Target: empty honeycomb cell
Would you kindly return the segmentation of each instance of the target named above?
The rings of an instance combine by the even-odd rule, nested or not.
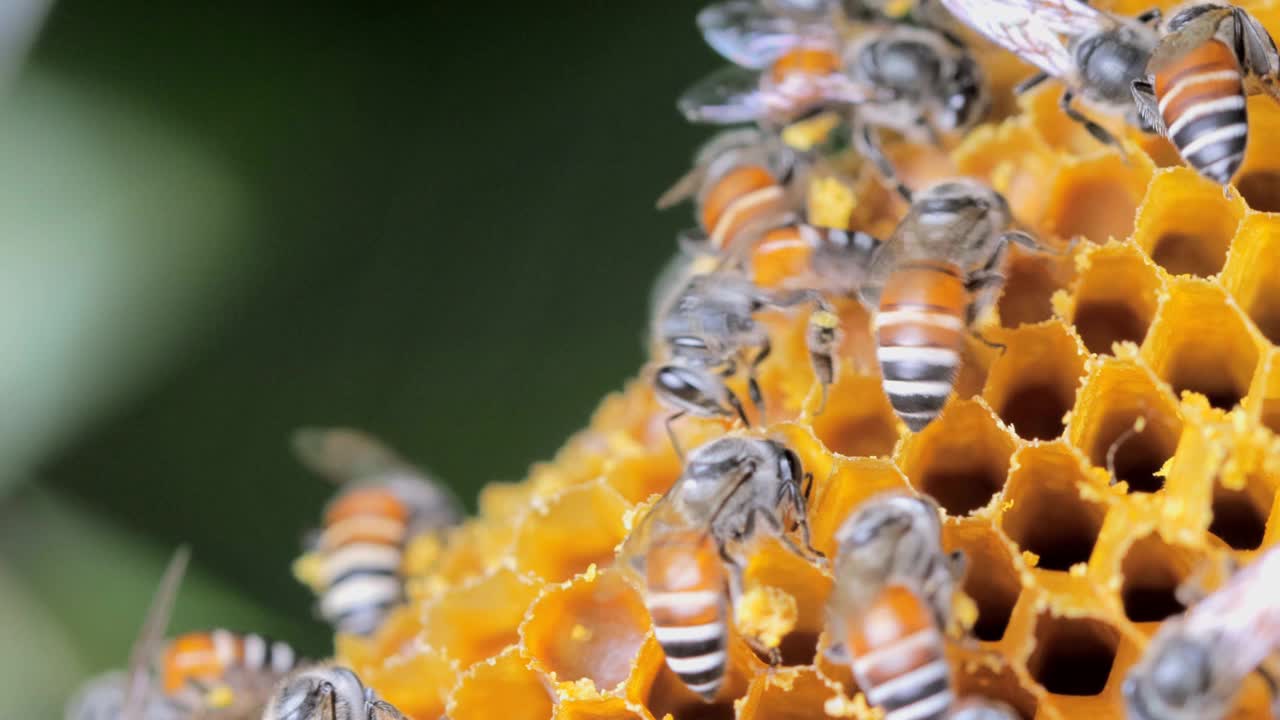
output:
[[[528,667],[528,661],[521,656],[517,648],[510,648],[496,657],[476,664],[463,673],[457,686],[451,694],[447,706],[448,717],[452,720],[486,720],[497,716],[507,720],[547,720],[552,714],[553,699],[545,677]]]
[[[1192,391],[1205,396],[1214,407],[1229,409],[1235,406],[1249,391],[1261,351],[1258,340],[1236,306],[1219,286],[1200,280],[1183,278],[1171,281],[1169,297],[1160,308],[1143,347],[1143,356],[1157,375],[1169,382],[1175,392]]]
[[[824,706],[827,700],[836,696],[837,688],[811,668],[788,669],[757,676],[743,701],[739,717],[767,718],[771,720],[807,720],[826,717]]]
[[[1110,353],[1114,343],[1125,341],[1141,344],[1156,311],[1161,282],[1157,271],[1136,247],[1128,243],[1109,243],[1102,246],[1084,248],[1085,267],[1079,274],[1075,284],[1069,310],[1066,314],[1089,352],[1100,354]]]
[[[1261,333],[1273,344],[1280,343],[1280,217],[1254,214],[1244,219],[1233,242],[1222,277],[1223,284],[1244,310]]]
[[[896,418],[876,376],[860,375],[844,377],[834,385],[825,411],[812,419],[813,433],[833,452],[848,456],[890,456],[899,437]]]
[[[595,564],[606,565],[612,561],[616,547],[627,534],[621,518],[630,505],[617,491],[604,482],[594,482],[565,490],[542,507],[536,506],[525,519],[517,534],[515,552],[517,567],[552,582],[563,581]]]
[[[1006,541],[983,521],[949,524],[944,529],[944,546],[947,551],[960,550],[965,554],[967,570],[962,589],[977,604],[978,616],[971,630],[974,637],[983,642],[997,642],[1004,638],[1014,608],[1022,590],[1021,578]]]
[[[556,704],[554,720],[652,720],[652,716],[642,707],[619,698],[602,697],[584,700],[563,700]]]
[[[1051,321],[1040,325],[1026,326],[1001,334],[998,340],[1007,347],[994,362],[988,373],[987,384],[983,394],[987,402],[1021,438],[1044,440],[1060,437],[1064,428],[1063,418],[1074,403],[1077,386],[1084,371],[1085,354],[1076,339],[1061,322]]]
[[[1243,201],[1233,195],[1226,198],[1221,187],[1186,167],[1175,167],[1156,173],[1139,208],[1133,239],[1156,263],[1173,275],[1186,274],[1207,277],[1215,275],[1222,269],[1228,247],[1245,210]]]
[[[573,682],[588,678],[601,690],[611,690],[626,680],[649,631],[650,621],[642,596],[614,570],[587,574],[544,593],[529,610],[529,619],[519,628],[524,648],[540,668],[560,682]]]
[[[540,591],[543,584],[523,574],[504,568],[450,589],[426,608],[422,638],[429,646],[443,649],[449,657],[465,665],[496,655],[518,640],[518,628],[527,608]]]
[[[1015,457],[1016,465],[1004,495],[1005,503],[1000,519],[1000,527],[1019,550],[1033,553],[1039,557],[1037,568],[1048,570],[1067,571],[1075,564],[1088,562],[1098,537],[1107,509],[1103,503],[1082,497],[1081,486],[1090,484],[1080,458],[1065,445],[1024,446]]]
[[[1154,168],[1148,158],[1135,155],[1126,162],[1113,152],[1083,160],[1068,160],[1055,177],[1042,225],[1048,232],[1066,239],[1082,237],[1096,243],[1128,237],[1133,229],[1135,213]]]
[[[1070,265],[1065,256],[1055,256],[1049,253],[1035,253],[1017,248],[1012,251],[1005,273],[1006,278],[997,306],[1001,325],[1006,328],[1015,328],[1021,325],[1041,322],[1051,317],[1053,313],[1051,298],[1055,291],[1066,286]]]
[[[1131,621],[1137,623],[1156,623],[1185,610],[1176,595],[1176,590],[1191,572],[1194,558],[1189,550],[1168,544],[1157,533],[1151,533],[1132,542],[1121,563],[1122,584],[1120,590],[1125,615]]]
[[[1273,139],[1280,136],[1280,107],[1268,97],[1259,94],[1249,99],[1248,106],[1250,139],[1243,164],[1235,177],[1234,184],[1249,206],[1255,210],[1269,213],[1280,212],[1280,160],[1277,156]],[[1277,28],[1271,27],[1272,35],[1277,34]],[[1271,142],[1263,141],[1271,138]]]
[[[890,460],[868,458],[839,459],[827,477],[819,476],[809,504],[809,520],[814,546],[828,557],[833,557],[837,549],[834,536],[838,528],[857,506],[880,493],[892,491],[907,492],[908,488],[906,479]]]
[[[1035,648],[1027,661],[1027,668],[1033,679],[1051,694],[1073,696],[1092,696],[1101,694],[1108,685],[1120,642],[1119,632],[1111,625],[1095,618],[1058,616],[1047,610],[1037,615],[1034,632]]]
[[[953,674],[954,692],[958,698],[984,698],[1006,703],[1016,711],[1021,720],[1034,720],[1039,705],[1036,695],[1026,687],[1011,665],[998,655],[952,649],[950,659],[955,670]]]
[[[1129,357],[1096,362],[1080,389],[1067,433],[1071,443],[1085,453],[1093,467],[1106,468],[1108,453],[1115,446],[1114,465],[1116,480],[1126,482],[1130,492],[1156,492],[1164,486],[1164,478],[1157,474],[1174,452],[1182,427],[1177,405],[1146,369]],[[1144,431],[1130,433],[1140,417],[1144,422]]]
[[[963,516],[988,505],[1003,486],[1016,441],[1001,425],[982,402],[968,400],[953,400],[944,410],[941,416],[922,431],[908,438],[899,452],[899,466],[916,489],[934,498],[950,515]]]
[[[1250,477],[1243,488],[1237,489],[1226,488],[1219,480],[1214,482],[1211,506],[1211,520],[1207,531],[1233,550],[1242,551],[1256,550],[1262,545],[1275,497],[1275,490],[1270,484],[1258,477]]]

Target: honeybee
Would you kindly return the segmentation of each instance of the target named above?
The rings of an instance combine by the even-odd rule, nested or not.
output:
[[[936,504],[929,500],[892,492],[871,498],[846,519],[836,534],[838,551],[834,561],[835,587],[827,609],[828,634],[834,641],[826,653],[834,661],[849,664],[869,702],[886,710],[886,720],[918,720],[943,718],[952,704],[953,696],[945,657],[943,631],[950,623],[953,592],[964,575],[965,561],[960,553],[945,554],[941,546],[941,525]]]
[[[1185,5],[1169,17],[1146,69],[1148,74],[1133,83],[1133,95],[1145,121],[1172,141],[1185,161],[1200,174],[1225,186],[1242,164],[1248,136],[1246,93],[1264,92],[1280,101],[1277,82],[1280,77],[1280,57],[1275,42],[1261,23],[1243,9],[1223,3],[1206,2]]]
[[[347,668],[334,665],[320,665],[301,669],[283,680],[267,704],[261,720],[409,720],[406,716],[382,698],[371,688],[364,685],[356,674]]]
[[[702,417],[738,417],[746,427],[750,425],[743,404],[723,379],[736,374],[739,364],[745,364],[749,397],[763,416],[764,402],[755,371],[771,352],[771,342],[767,330],[754,319],[756,313],[769,309],[785,309],[808,303],[814,304],[806,339],[811,362],[825,397],[835,374],[834,348],[837,342],[839,319],[820,292],[804,289],[772,292],[755,286],[740,269],[725,264],[709,272],[688,274],[687,280],[662,303],[655,318],[654,344],[664,352],[667,360],[654,371],[653,382],[658,397],[677,411],[666,420],[667,432],[678,455],[681,450],[670,423],[687,414]]]
[[[1130,670],[1123,686],[1127,716],[1131,720],[1220,720],[1228,713],[1245,678],[1255,671],[1262,674],[1272,692],[1272,715],[1280,714],[1280,695],[1273,666],[1280,643],[1280,603],[1276,603],[1276,588],[1280,586],[1280,550],[1273,548],[1261,554],[1249,565],[1237,571],[1223,586],[1194,604],[1185,614],[1166,620],[1152,638],[1138,663]]]
[[[374,632],[390,609],[403,601],[402,556],[407,541],[424,532],[437,532],[457,523],[462,516],[461,506],[453,494],[368,434],[348,429],[303,429],[294,433],[295,452],[308,468],[344,485],[325,510],[324,529],[310,540],[306,560],[315,559],[313,577],[305,578],[320,595],[319,614],[341,632],[365,635]]]
[[[872,252],[867,282],[862,291],[863,301],[876,311],[873,322],[884,388],[894,410],[913,432],[922,430],[938,415],[953,389],[966,329],[994,302],[1003,285],[1002,265],[1009,242],[1040,250],[1036,240],[1024,232],[1008,229],[1013,219],[1007,203],[999,193],[978,181],[962,178],[937,183],[916,195],[906,215],[892,235]]]
[[[954,703],[950,711],[946,716],[947,720],[1020,720],[1019,714],[1006,703],[983,698],[965,698]]]
[[[185,547],[176,552],[155,594],[125,672],[110,672],[88,682],[67,705],[66,720],[238,720],[258,716],[274,684],[299,663],[293,649],[285,643],[272,641],[255,634],[238,634],[223,630],[187,633],[168,642],[162,652],[158,652],[189,556]]]
[[[823,565],[826,560],[811,546],[805,504],[812,477],[805,474],[797,454],[783,444],[770,440],[731,436],[714,440],[691,451],[680,478],[635,527],[622,549],[623,567],[637,574],[652,618],[655,634],[665,653],[668,667],[694,692],[710,702],[723,684],[726,666],[730,611],[742,593],[742,576],[752,542],[762,536],[777,538],[800,558]],[[790,534],[799,533],[799,544]]]

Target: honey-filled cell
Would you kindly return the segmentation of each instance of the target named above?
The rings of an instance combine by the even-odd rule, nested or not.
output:
[[[1133,239],[1154,262],[1173,275],[1185,274],[1206,277],[1214,276],[1222,269],[1228,247],[1245,210],[1243,201],[1234,195],[1225,198],[1220,186],[1185,167],[1177,167],[1157,172],[1138,211]]]
[[[1239,304],[1265,338],[1273,344],[1280,343],[1280,217],[1254,214],[1243,219],[1231,248],[1222,276],[1223,285]]]
[[[1076,390],[1084,370],[1085,355],[1075,338],[1060,322],[1052,321],[1040,325],[1026,326],[1000,334],[999,341],[1006,346],[989,370],[984,396],[988,403],[1017,435],[1025,439],[1045,440],[1059,437],[1064,429],[1063,418],[1074,404]]]
[[[1090,484],[1081,458],[1066,445],[1056,443],[1051,445],[1022,447],[1015,457],[1016,469],[1011,473],[1000,518],[1000,527],[1019,550],[1033,553],[1039,558],[1037,567],[1047,570],[1065,571],[1079,563],[1087,563],[1091,556],[1107,510],[1107,505],[1085,496],[1081,488]]]
[[[1162,284],[1159,274],[1137,247],[1128,243],[1110,243],[1100,246],[1082,248],[1084,268],[1078,274],[1065,314],[1088,350],[1096,354],[1109,354],[1115,342],[1142,343],[1157,309],[1158,297]]]
[[[907,439],[899,451],[898,464],[915,489],[932,497],[951,515],[964,516],[987,506],[1003,487],[1016,441],[982,402],[968,400],[953,400],[944,409],[940,417],[923,430]]]

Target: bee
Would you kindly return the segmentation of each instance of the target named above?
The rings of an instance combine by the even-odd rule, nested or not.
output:
[[[446,489],[366,433],[345,429],[300,429],[294,436],[295,452],[308,468],[344,485],[325,510],[323,531],[308,541],[308,553],[300,567],[315,570],[301,573],[320,595],[319,614],[341,632],[364,635],[374,632],[389,610],[403,601],[402,557],[406,542],[422,533],[440,531],[457,523],[463,514],[456,498]]]
[[[965,698],[954,703],[950,711],[946,716],[947,720],[1020,720],[1019,714],[1008,704],[983,698]]]
[[[791,449],[773,440],[728,436],[693,449],[678,480],[637,525],[622,549],[623,567],[638,575],[657,639],[664,650],[668,667],[693,691],[709,702],[715,697],[725,678],[730,611],[742,593],[742,576],[751,543],[763,536],[776,538],[799,557],[821,565],[826,561],[811,545],[805,503],[813,477],[805,474],[799,459]],[[799,544],[790,535],[799,532]]]
[[[806,340],[812,365],[823,390],[823,400],[835,374],[834,348],[837,342],[839,319],[821,293],[811,290],[770,291],[757,287],[738,269],[724,264],[706,273],[688,272],[683,283],[660,304],[653,327],[654,343],[667,357],[652,375],[657,397],[677,411],[666,420],[667,432],[678,455],[681,451],[671,423],[687,414],[702,417],[738,417],[746,427],[750,425],[743,404],[723,379],[736,374],[739,363],[746,365],[749,398],[764,415],[764,400],[755,374],[758,367],[771,353],[771,341],[765,328],[754,319],[756,313],[770,309],[785,309],[812,302],[816,309],[810,315]]]
[[[1242,8],[1214,1],[1185,5],[1168,19],[1147,66],[1147,75],[1133,83],[1133,95],[1145,121],[1173,142],[1183,159],[1197,172],[1219,184],[1227,184],[1242,164],[1248,136],[1246,93],[1264,92],[1280,101],[1277,81],[1280,77],[1280,55],[1274,41],[1262,24]]]
[[[872,252],[867,282],[861,292],[865,304],[876,310],[873,323],[884,388],[894,410],[912,431],[920,431],[937,417],[953,389],[966,329],[994,302],[1003,285],[1002,264],[1010,241],[1035,249],[1041,249],[1033,237],[1019,230],[1008,230],[1013,218],[1005,198],[987,186],[970,178],[939,182],[916,195],[907,213],[890,237]]]
[[[274,642],[254,634],[239,635],[225,630],[189,633],[174,639],[158,653],[189,557],[188,551],[181,547],[174,555],[155,594],[136,642],[126,672],[109,672],[90,681],[69,701],[66,720],[190,720],[197,718],[232,720],[259,716],[266,699],[276,682],[299,664],[293,649],[284,643]]]
[[[929,500],[892,492],[871,498],[843,522],[836,535],[838,549],[834,562],[836,584],[827,609],[828,634],[835,640],[826,653],[833,661],[849,664],[869,702],[886,710],[885,720],[924,720],[944,717],[953,700],[948,666],[944,656],[943,631],[950,624],[952,596],[965,571],[965,561],[960,553],[945,554],[941,546],[941,525],[936,504]]]
[[[894,175],[875,135],[877,129],[891,129],[914,141],[941,142],[941,133],[966,130],[981,120],[990,104],[985,76],[964,45],[949,34],[926,28],[884,23],[874,25],[844,50],[830,22],[805,21],[776,13],[750,0],[729,0],[703,10],[698,22],[709,45],[736,65],[719,70],[682,94],[677,106],[691,122],[721,124],[756,122],[768,126],[784,126],[801,118],[830,109],[852,114],[854,145],[888,177]]]
[[[1259,555],[1254,562],[1234,573],[1222,587],[1195,603],[1185,614],[1165,621],[1151,639],[1139,662],[1130,670],[1123,687],[1127,717],[1132,720],[1219,720],[1227,715],[1246,676],[1259,671],[1272,692],[1272,715],[1280,714],[1280,695],[1273,663],[1280,645],[1280,606],[1275,599],[1275,589],[1280,582],[1280,550],[1273,548]]]
[[[344,667],[333,665],[321,665],[301,669],[283,680],[267,704],[261,720],[409,720],[404,714],[379,696],[372,688],[365,686],[354,672]]]

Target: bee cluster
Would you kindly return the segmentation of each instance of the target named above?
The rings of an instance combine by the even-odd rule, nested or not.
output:
[[[303,431],[296,447],[306,465],[342,485],[294,573],[317,591],[319,613],[338,632],[334,662],[311,663],[263,637],[217,631],[161,640],[178,570],[165,579],[127,672],[98,679],[73,701],[68,718],[592,718],[880,718],[884,720],[1214,719],[1280,717],[1274,654],[1280,643],[1280,552],[1273,550],[1280,465],[1280,215],[1280,105],[1274,102],[1280,59],[1267,28],[1280,29],[1276,1],[1152,8],[1062,0],[949,0],[877,3],[828,0],[722,0],[697,15],[703,37],[732,64],[695,84],[677,102],[690,121],[723,125],[658,205],[693,204],[697,226],[680,234],[678,254],[656,284],[651,303],[651,363],[548,463],[536,465],[525,482],[486,487],[476,517],[464,519],[449,493],[371,438],[353,431]]]

